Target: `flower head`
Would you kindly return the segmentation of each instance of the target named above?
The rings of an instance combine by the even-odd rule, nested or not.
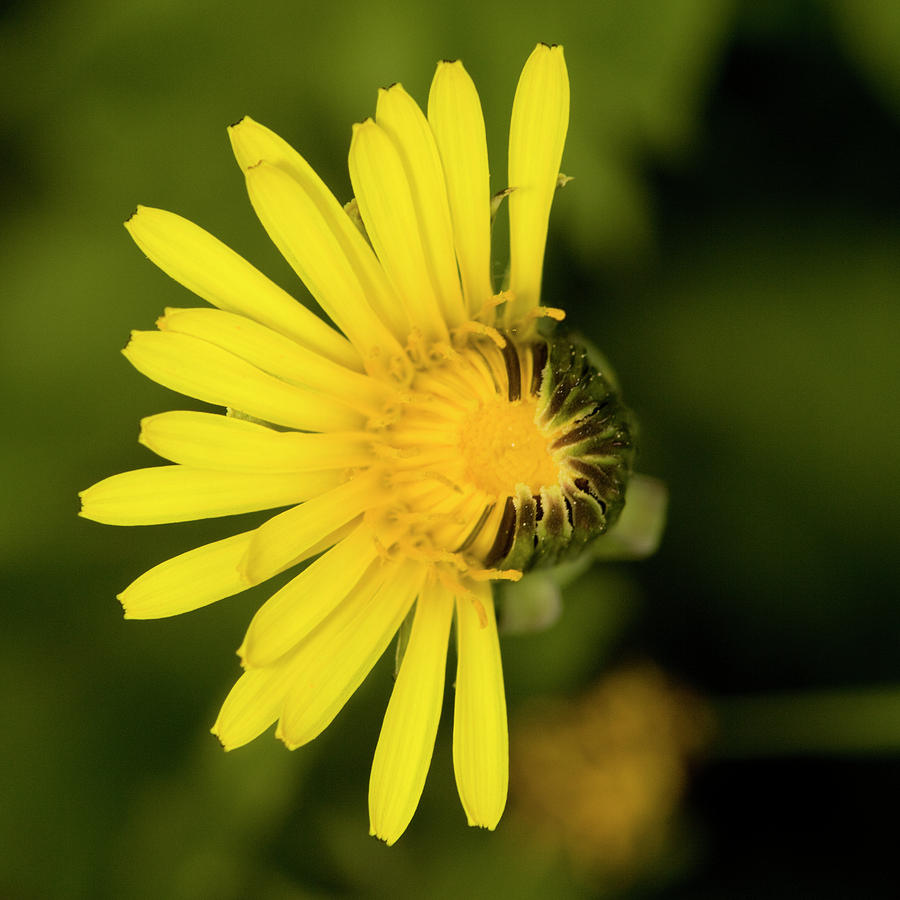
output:
[[[512,813],[538,846],[562,848],[583,878],[621,884],[635,882],[643,872],[658,878],[666,855],[673,853],[677,812],[686,787],[690,763],[708,747],[714,728],[711,710],[701,697],[674,682],[652,664],[638,663],[611,672],[576,699],[534,700],[518,719],[512,730],[514,792]]]
[[[429,765],[442,703],[449,631],[455,618],[457,657],[453,752],[458,789],[469,823],[494,829],[506,802],[508,758],[504,689],[491,584],[572,553],[605,529],[620,510],[632,454],[626,415],[610,382],[592,366],[588,349],[575,341],[545,336],[538,322],[563,315],[539,304],[546,229],[568,122],[568,80],[562,49],[539,44],[526,63],[515,98],[510,133],[510,262],[508,287],[496,293],[491,276],[491,202],[483,118],[476,89],[460,62],[440,62],[428,98],[427,117],[399,84],[379,92],[375,118],[354,126],[349,162],[355,207],[342,207],[302,157],[272,132],[248,118],[228,129],[253,207],[269,235],[336,327],[326,324],[208,233],[173,213],[140,207],[125,227],[152,262],[216,308],[168,309],[152,332],[134,332],[124,354],[141,373],[180,393],[228,409],[226,414],[175,410],[143,420],[140,441],[173,464],[114,475],[82,493],[84,517],[119,525],[164,523],[288,506],[256,529],[189,551],[143,574],[119,596],[129,618],[175,615],[227,597],[313,559],[257,610],[239,650],[243,669],[213,728],[226,749],[239,747],[278,721],[276,733],[291,749],[307,743],[327,727],[406,621],[408,640],[375,753],[369,799],[372,833],[392,844],[415,812]]]

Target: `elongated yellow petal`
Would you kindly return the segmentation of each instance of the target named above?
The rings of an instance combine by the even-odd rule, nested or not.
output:
[[[299,345],[292,340],[246,317],[216,309],[170,309],[156,323],[160,330],[190,335],[207,341],[250,363],[265,372],[285,381],[310,388],[372,416],[379,416],[395,398],[397,392],[384,382],[339,365]]]
[[[172,616],[191,611],[241,592],[256,583],[248,581],[246,575],[240,571],[239,565],[254,533],[250,531],[196,548],[159,564],[141,575],[117,596],[124,608],[126,619],[152,619]],[[346,536],[351,529],[346,526],[333,532],[311,546],[300,556],[290,561],[293,565],[322,552]]]
[[[233,750],[254,740],[276,721],[280,713],[289,684],[285,666],[273,666],[244,672],[229,692],[211,730],[219,739],[226,751]]]
[[[303,157],[278,135],[246,116],[242,121],[228,129],[237,162],[245,172],[261,161],[266,161],[288,173],[317,208],[323,222],[340,246],[368,301],[382,320],[402,342],[410,327],[394,291],[368,243],[364,239],[341,205]]]
[[[310,349],[342,365],[359,370],[363,369],[361,358],[348,341],[224,244],[193,223],[171,212],[140,206],[125,225],[131,236],[148,258],[179,283],[215,306],[248,316],[278,331]]]
[[[161,524],[232,515],[293,504],[333,488],[343,478],[342,474],[329,471],[309,473],[244,473],[209,471],[175,465],[155,467],[124,472],[105,479],[80,493],[83,517],[106,524],[127,525]]]
[[[410,189],[427,269],[446,322],[451,327],[458,327],[468,318],[464,307],[454,248],[453,227],[441,159],[431,128],[419,107],[399,83],[379,91],[375,118],[377,123],[390,137],[398,153]]]
[[[320,209],[289,173],[266,161],[262,161],[246,171],[246,181],[250,199],[259,218],[272,240],[328,315],[347,336],[366,361],[373,358],[398,355],[401,350],[396,338],[372,308],[362,286],[337,237],[330,229]]]
[[[238,652],[245,667],[262,667],[274,663],[306,637],[349,593],[377,557],[377,548],[371,531],[366,525],[359,525],[355,531],[312,563],[302,572],[265,602],[252,619],[244,640]]]
[[[483,114],[476,88],[460,61],[438,63],[428,98],[428,120],[435,137],[443,167],[452,218],[456,254],[469,313],[476,316],[492,296],[490,265],[490,192],[488,158]]]
[[[462,596],[456,600],[458,660],[454,717],[453,756],[457,788],[469,824],[491,829],[495,828],[505,807],[508,787],[508,735],[505,696],[501,661],[490,584],[480,587],[478,599],[482,609],[478,609],[472,598]],[[486,621],[482,626],[481,613],[485,615]]]
[[[315,648],[314,637],[315,633],[270,666],[248,669],[234,686],[225,701],[212,730],[219,738],[226,750],[231,750],[252,740],[277,720],[283,709],[286,696],[302,674],[309,657],[309,647]],[[373,597],[389,573],[393,573],[397,567],[391,565],[381,568],[371,567],[351,593],[357,604],[360,598]]]
[[[313,391],[281,381],[222,349],[196,337],[170,332],[135,332],[123,353],[136,368],[149,378],[175,391],[212,404],[230,407],[260,419],[293,428],[318,431],[353,430],[363,425],[364,419],[360,414],[335,402],[323,403],[321,395]]]
[[[349,157],[350,174],[360,213],[378,257],[396,289],[405,308],[412,326],[430,340],[446,340],[448,333],[422,245],[416,211],[408,180],[399,154],[387,132],[370,119],[354,126]]]
[[[562,47],[539,44],[529,57],[521,74],[514,101],[510,127],[508,180],[512,192],[509,197],[510,241],[510,288],[513,298],[507,310],[507,325],[511,326],[539,305],[541,281],[549,213],[556,186],[569,118],[569,82]]]
[[[416,810],[429,768],[442,705],[449,631],[454,605],[453,596],[441,587],[425,587],[418,600],[409,641],[385,716],[374,757],[369,788],[370,833],[391,845],[402,835]]]
[[[366,473],[328,492],[290,509],[269,520],[258,529],[241,562],[241,568],[249,581],[261,581],[285,567],[326,535],[349,522],[373,506],[386,501],[386,493],[377,478]]]
[[[159,564],[141,575],[118,595],[127,619],[152,619],[176,615],[196,609],[243,591],[251,585],[238,573],[238,565],[249,544],[253,531],[248,531],[189,551]]]
[[[358,467],[371,463],[372,453],[369,442],[363,435],[344,433],[319,434],[315,433],[280,432],[246,420],[224,415],[190,411],[171,411],[144,418],[141,423],[140,442],[159,455],[173,462],[204,469],[250,472],[297,472]]]
[[[292,688],[287,696],[276,733],[291,750],[308,742],[328,726],[383,653],[409,610],[422,583],[425,568],[419,564],[407,562],[399,566],[388,565],[377,591],[353,592],[298,650]]]

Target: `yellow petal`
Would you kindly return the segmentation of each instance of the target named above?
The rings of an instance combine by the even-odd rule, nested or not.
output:
[[[399,83],[379,91],[375,121],[390,137],[397,151],[405,173],[413,202],[426,265],[446,322],[451,327],[458,327],[468,318],[464,307],[454,248],[453,227],[441,159],[431,128],[419,107]]]
[[[457,788],[469,824],[494,829],[499,821],[506,803],[508,783],[508,733],[503,675],[490,584],[482,584],[478,593],[479,609],[472,597],[457,598],[457,637],[458,659],[454,717],[453,756]],[[486,624],[481,625],[481,612],[486,616]]]
[[[342,365],[358,370],[362,370],[362,361],[348,341],[224,244],[198,226],[172,212],[140,206],[124,226],[147,257],[175,280],[215,306],[248,316],[295,340],[300,344]]]
[[[173,462],[192,467],[216,470],[251,472],[298,472],[328,469],[341,469],[368,465],[372,460],[372,451],[367,440],[360,435],[336,433],[331,434],[280,432],[246,420],[224,415],[190,411],[170,411],[142,419],[139,441],[159,455]]]
[[[256,738],[277,720],[289,685],[283,665],[245,671],[230,691],[223,704],[211,732],[219,738],[226,752],[244,745]]]
[[[245,667],[262,667],[274,663],[301,641],[345,598],[377,557],[376,544],[371,531],[366,525],[359,525],[354,532],[330,549],[266,601],[253,617],[239,652]]]
[[[385,716],[374,757],[369,788],[370,833],[391,845],[402,835],[409,823],[419,802],[430,764],[442,705],[449,631],[453,610],[453,596],[441,587],[425,587],[418,600],[410,637]]]
[[[106,524],[127,525],[161,524],[232,515],[284,506],[302,501],[330,489],[342,480],[343,474],[333,472],[295,473],[243,473],[208,471],[176,465],[155,467],[124,472],[105,479],[80,493],[83,517]]]
[[[397,337],[404,340],[409,330],[409,323],[385,274],[370,247],[341,205],[302,156],[280,137],[246,116],[242,121],[228,129],[237,162],[245,172],[263,160],[283,170],[292,177],[318,210],[322,224],[330,231],[341,248],[369,303]]]
[[[245,590],[250,585],[238,572],[238,565],[249,544],[253,531],[249,531],[196,548],[159,564],[141,575],[118,595],[127,619],[151,619],[177,615],[202,607]]]
[[[198,338],[172,332],[135,332],[123,353],[136,368],[149,378],[175,391],[212,404],[230,407],[260,419],[293,428],[318,431],[353,430],[364,424],[364,418],[358,413],[325,398],[313,391],[287,383],[263,372],[232,354]]]
[[[250,363],[265,372],[285,381],[310,388],[360,410],[370,416],[379,416],[395,398],[395,391],[386,383],[337,364],[299,345],[292,340],[246,317],[216,309],[170,309],[156,323],[160,330],[190,335],[207,341]]]
[[[425,568],[420,564],[407,562],[399,566],[389,564],[381,575],[378,590],[354,591],[298,649],[294,665],[293,685],[286,698],[276,734],[292,749],[309,742],[327,727],[360,684],[384,651],[408,612],[422,583]]]
[[[255,584],[238,568],[255,532],[251,531],[193,549],[161,563],[139,576],[118,597],[124,608],[126,619],[154,619],[182,614],[236,594]],[[293,565],[322,552],[343,538],[352,529],[345,527],[332,532],[308,548],[305,553],[291,561]]]
[[[481,104],[474,84],[460,61],[444,62],[438,64],[428,99],[428,120],[435,137],[443,167],[452,218],[457,259],[469,313],[476,316],[492,296],[490,265],[490,196],[489,173],[485,128]]]
[[[296,181],[285,171],[265,160],[248,169],[245,176],[250,199],[259,218],[272,240],[328,315],[347,336],[365,360],[379,354],[392,356],[400,353],[401,349],[395,336],[375,312],[341,244],[321,210]],[[341,211],[349,226],[353,227],[345,213]]]
[[[420,236],[417,216],[409,183],[399,153],[385,130],[370,119],[354,126],[349,157],[350,175],[359,209],[373,247],[404,305],[413,328],[417,328],[429,341],[447,340],[447,329],[427,264]]]
[[[511,326],[539,305],[541,281],[549,213],[556,186],[569,119],[569,82],[562,47],[539,44],[529,57],[521,74],[514,101],[510,127],[508,184],[512,191],[509,198],[510,240],[510,288],[513,298],[507,309],[507,326]]]
[[[271,665],[247,670],[234,686],[225,701],[212,730],[219,738],[226,750],[231,750],[252,740],[273,724],[281,713],[286,695],[295,684],[308,658],[308,648],[314,639],[310,637],[296,648]],[[373,596],[382,583],[386,573],[393,572],[396,566],[370,569],[353,591],[355,597]]]
[[[366,473],[298,506],[292,508],[270,519],[259,528],[247,549],[241,567],[248,580],[254,582],[262,581],[291,564],[297,557],[328,534],[351,521],[373,506],[386,500],[385,492],[376,478]]]

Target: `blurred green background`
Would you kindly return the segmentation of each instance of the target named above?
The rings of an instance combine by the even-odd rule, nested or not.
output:
[[[897,602],[900,459],[896,378],[900,352],[900,5],[879,0],[607,0],[598,4],[334,2],[19,1],[0,5],[0,271],[2,275],[2,626],[0,644],[0,898],[56,898],[565,897],[895,897],[896,812],[900,796],[900,606]],[[164,557],[238,530],[233,520],[139,529],[106,528],[76,518],[76,491],[113,472],[153,463],[135,439],[140,416],[191,405],[140,377],[118,353],[131,328],[148,328],[165,305],[190,305],[190,296],[144,260],[120,225],[138,202],[177,211],[209,229],[298,296],[306,296],[253,217],[223,128],[248,112],[295,144],[345,201],[350,123],[373,113],[376,87],[399,80],[423,103],[436,59],[461,57],[478,84],[487,118],[494,190],[504,188],[506,128],[518,71],[537,40],[564,43],[572,82],[572,121],[562,170],[575,177],[554,204],[544,292],[611,357],[642,424],[641,470],[665,478],[671,494],[669,526],[659,553],[646,563],[598,565],[566,587],[562,617],[548,632],[503,638],[514,756],[509,811],[495,834],[466,829],[453,784],[447,707],[424,797],[408,833],[390,850],[367,836],[367,774],[391,680],[390,662],[380,665],[323,737],[292,754],[269,736],[226,756],[206,730],[239,669],[234,651],[264,588],[171,621],[124,623],[114,594]]]

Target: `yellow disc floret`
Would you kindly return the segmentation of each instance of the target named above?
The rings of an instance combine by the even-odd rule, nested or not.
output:
[[[459,448],[466,480],[487,493],[501,497],[512,495],[517,484],[525,484],[534,494],[539,494],[541,487],[556,484],[559,479],[558,468],[548,448],[548,440],[536,423],[537,405],[533,397],[511,402],[504,397],[495,396],[483,403],[463,419],[459,431]]]
[[[417,344],[411,384],[399,392],[396,411],[369,422],[373,448],[383,470],[387,501],[366,514],[384,551],[430,563],[436,577],[459,594],[468,592],[473,581],[518,577],[533,565],[553,565],[603,532],[619,512],[632,453],[627,414],[607,380],[592,366],[585,348],[568,340],[537,337],[524,341],[486,326],[457,330],[451,344]]]

